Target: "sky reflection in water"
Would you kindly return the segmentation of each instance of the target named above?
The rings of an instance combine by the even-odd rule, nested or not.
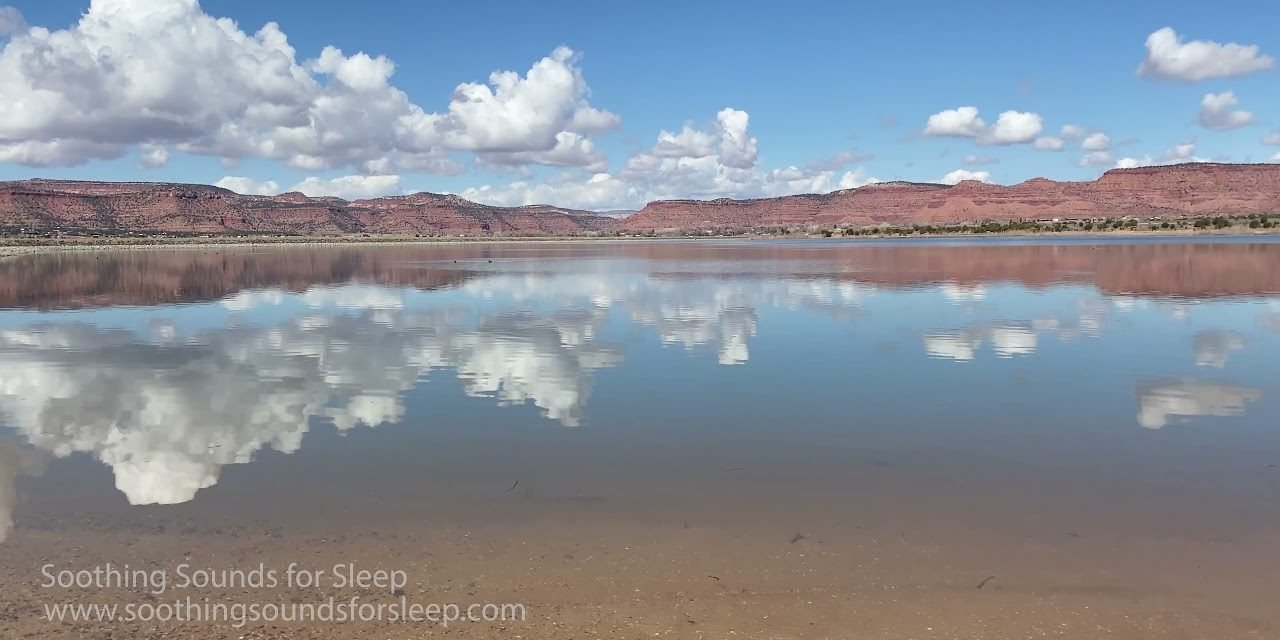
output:
[[[589,256],[571,260],[478,259],[444,263],[424,254],[396,262],[404,268],[457,270],[431,289],[372,281],[306,283],[240,289],[202,302],[0,312],[0,424],[9,427],[0,449],[0,541],[11,528],[17,477],[39,474],[48,459],[86,453],[111,469],[117,490],[133,505],[185,503],[216,483],[224,466],[249,463],[264,450],[297,453],[318,425],[339,431],[415,423],[414,394],[435,402],[483,402],[503,412],[524,404],[541,416],[511,412],[511,420],[551,428],[604,428],[613,407],[689,402],[688,414],[714,417],[697,425],[722,438],[734,428],[714,418],[717,403],[770,415],[779,403],[793,402],[794,437],[837,426],[852,411],[923,435],[922,417],[948,415],[962,428],[979,429],[991,418],[1076,421],[1081,431],[1050,436],[1105,440],[1106,429],[1240,429],[1245,441],[1275,414],[1272,367],[1280,349],[1280,301],[1271,294],[1190,297],[1108,293],[1073,276],[1031,285],[1003,280],[887,282],[816,252],[778,260],[766,250],[748,258]],[[787,384],[808,389],[802,397],[778,397]],[[698,401],[675,399],[692,384],[702,392]]]

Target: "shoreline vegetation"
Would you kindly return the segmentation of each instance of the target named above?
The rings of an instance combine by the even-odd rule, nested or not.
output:
[[[759,239],[794,238],[865,238],[1065,235],[1069,236],[1148,235],[1266,235],[1280,233],[1280,215],[1253,214],[1249,215],[1188,218],[1109,218],[988,221],[974,223],[846,226],[823,227],[815,225],[788,227],[681,229],[634,231],[591,232],[575,235],[484,234],[388,235],[366,234],[334,235],[296,235],[242,232],[212,234],[163,232],[159,233],[131,232],[116,234],[84,230],[6,233],[0,234],[0,257],[59,251],[166,247],[170,248],[216,246],[220,247],[406,244],[436,244],[466,242],[564,242],[569,241],[728,238]]]

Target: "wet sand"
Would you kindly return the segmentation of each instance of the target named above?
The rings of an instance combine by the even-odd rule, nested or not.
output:
[[[1269,561],[1280,539],[1280,517],[1269,508],[1280,474],[1264,464],[1199,476],[1147,478],[1141,464],[1126,473],[970,459],[949,461],[940,452],[822,451],[799,445],[770,456],[739,457],[731,468],[712,450],[700,449],[664,460],[615,456],[566,471],[552,461],[502,471],[489,455],[463,450],[420,471],[389,463],[382,478],[351,486],[342,475],[308,479],[286,468],[268,488],[234,472],[189,505],[124,510],[108,485],[74,497],[63,492],[29,495],[19,511],[23,524],[4,544],[0,567],[5,586],[0,635],[19,638],[418,638],[422,637],[813,638],[1270,638],[1280,632],[1272,596],[1280,591],[1280,571]],[[107,562],[143,567],[286,568],[292,561],[316,569],[352,561],[365,568],[399,568],[410,576],[403,597],[425,603],[524,603],[525,622],[438,625],[385,623],[228,625],[52,624],[39,620],[45,602],[162,602],[134,589],[63,591],[43,589],[39,566],[86,567]],[[318,601],[328,597],[390,603],[399,599],[382,589],[194,589],[170,593],[229,602]]]

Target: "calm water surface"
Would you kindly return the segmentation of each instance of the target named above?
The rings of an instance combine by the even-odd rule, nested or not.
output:
[[[968,589],[978,574],[1018,575],[1041,591],[1085,585],[1165,594],[1176,585],[1209,614],[1170,624],[1230,633],[1274,629],[1264,601],[1279,594],[1275,564],[1256,555],[1280,540],[1280,243],[1226,238],[1212,241],[698,242],[157,250],[34,256],[0,261],[0,555],[41,552],[40,540],[90,531],[105,536],[178,535],[270,535],[299,539],[468,527],[569,538],[594,526],[712,530],[706,542],[768,533],[788,552],[819,539],[834,554],[891,540],[904,584],[937,584],[971,560],[973,572],[954,579]],[[1204,586],[1229,585],[1245,595],[1219,607]]]

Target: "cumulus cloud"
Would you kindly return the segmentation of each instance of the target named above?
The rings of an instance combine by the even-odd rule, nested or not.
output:
[[[336,197],[350,200],[383,196],[401,192],[399,175],[376,175],[370,176],[350,175],[331,179],[308,177],[291,188],[290,191],[298,191],[312,197]]]
[[[1274,66],[1275,60],[1270,56],[1262,54],[1258,45],[1223,44],[1201,40],[1185,41],[1169,26],[1151,33],[1146,41],[1147,56],[1138,68],[1138,74],[1147,78],[1176,80],[1190,83],[1206,79],[1239,76],[1270,69]]]
[[[982,156],[970,154],[965,156],[963,160],[964,164],[972,166],[977,165],[983,165],[994,164],[999,162],[997,158],[986,156]]]
[[[1111,141],[1108,135],[1102,132],[1096,132],[1085,137],[1081,144],[1081,148],[1088,151],[1104,151],[1110,148]]]
[[[1084,135],[1084,128],[1078,125],[1072,124],[1066,124],[1061,129],[1059,135],[1063,140],[1073,141],[1082,138]]]
[[[660,131],[657,141],[650,152],[653,156],[663,158],[700,158],[712,155],[715,151],[717,139],[713,133],[696,129],[687,123],[679,133],[673,133],[664,129]]]
[[[1105,132],[1097,132],[1083,136],[1083,131],[1072,131],[1076,138],[1084,137],[1080,144],[1082,149],[1088,152],[1076,164],[1081,167],[1110,166],[1116,161],[1110,151],[1111,139]]]
[[[1036,149],[1054,151],[1060,151],[1065,147],[1065,143],[1063,139],[1059,137],[1049,136],[1042,136],[1035,139],[1033,145]]]
[[[1079,160],[1077,164],[1082,167],[1101,166],[1109,166],[1114,162],[1114,158],[1110,151],[1104,150],[1099,151],[1094,151],[1086,154]]]
[[[1019,112],[1010,110],[1001,113],[988,135],[979,140],[984,142],[1001,145],[1031,142],[1043,131],[1043,120],[1040,115],[1028,112]]]
[[[287,189],[283,189],[279,183],[273,180],[259,181],[248,177],[232,176],[223,177],[214,184],[238,193],[249,195],[275,195],[285,192],[300,192],[312,197],[336,197],[349,200],[377,197],[401,193],[401,177],[397,175],[378,174],[380,175],[351,175],[328,179],[316,177],[308,177]]]
[[[641,206],[648,199],[639,188],[607,173],[597,173],[579,181],[570,176],[565,179],[542,182],[518,181],[503,185],[484,185],[465,189],[459,195],[468,200],[498,206],[518,206],[532,204],[552,204],[574,208],[594,210],[622,209]]]
[[[1174,164],[1189,162],[1207,162],[1207,159],[1195,155],[1196,144],[1192,142],[1182,142],[1169,149],[1157,156],[1146,155],[1140,158],[1132,157],[1124,157],[1119,159],[1116,164],[1116,168],[1133,168],[1141,166],[1148,166]]]
[[[144,147],[144,151],[139,160],[139,167],[143,169],[155,169],[165,166],[169,160],[169,154],[166,148],[161,146],[149,145]]]
[[[862,167],[841,173],[833,170],[817,171],[807,168],[803,169],[793,166],[782,169],[774,169],[763,177],[762,194],[772,196],[792,195],[802,193],[825,193],[838,190],[852,189],[879,182],[878,178],[868,175]]]
[[[963,106],[958,108],[945,110],[929,116],[923,134],[932,136],[977,138],[986,131],[986,123],[981,119],[977,107]]]
[[[71,166],[83,164],[93,160],[106,160],[119,158],[127,153],[127,146],[113,143],[104,143],[82,140],[55,139],[51,140],[33,140],[6,142],[0,136],[0,162],[19,164],[34,167]],[[5,110],[4,101],[0,100],[0,114]]]
[[[718,113],[716,120],[720,135],[720,162],[726,166],[738,169],[748,169],[754,167],[758,158],[757,139],[747,133],[749,116],[747,112],[731,108],[725,108]]]
[[[963,169],[958,169],[948,173],[940,179],[940,183],[953,185],[963,181],[969,180],[983,182],[988,182],[990,177],[990,172],[986,171],[971,171]]]
[[[1266,135],[1262,140],[1262,144],[1267,145],[1280,145],[1280,130],[1275,130]]]
[[[282,192],[278,183],[270,180],[260,181],[248,177],[234,176],[226,176],[215,182],[214,186],[230,190],[237,193],[249,195],[275,195]]]
[[[522,158],[532,163],[566,161],[565,146],[585,147],[564,135],[587,136],[617,128],[620,118],[588,103],[589,90],[574,50],[560,46],[525,72],[495,71],[485,83],[460,83],[443,112],[428,112],[390,82],[397,69],[392,59],[359,51],[348,54],[333,46],[324,47],[315,59],[301,60],[279,25],[270,22],[251,35],[231,21],[208,15],[195,0],[94,0],[78,23],[64,30],[23,29],[19,13],[6,11],[0,21],[11,34],[0,60],[0,160],[36,166],[71,165],[94,159],[121,157],[134,145],[150,144],[227,159],[270,158],[309,171],[360,166],[384,158],[407,170],[455,170],[456,164],[422,161],[422,153],[435,159],[453,149],[481,153],[528,153]],[[599,164],[589,153],[585,164]]]
[[[1042,136],[1038,137],[1034,140],[1033,145],[1036,149],[1054,151],[1059,151],[1065,148],[1066,143],[1078,140],[1084,136],[1084,128],[1078,125],[1072,124],[1067,124],[1062,126],[1059,132],[1056,136]]]
[[[767,171],[758,167],[758,141],[749,131],[749,113],[733,108],[718,111],[714,122],[702,127],[687,122],[679,131],[661,130],[653,146],[632,155],[616,174],[604,171],[569,173],[538,182],[525,179],[502,185],[484,185],[467,189],[459,193],[462,197],[482,203],[506,206],[543,203],[586,209],[623,209],[640,207],[648,201],[673,198],[756,197],[821,192],[852,188],[879,181],[860,167],[841,171],[846,166],[867,157],[845,152],[804,166],[789,166]]]
[[[23,16],[17,8],[10,6],[0,6],[0,37],[5,37],[26,31],[28,26]]]
[[[587,135],[604,133],[618,129],[621,125],[621,117],[616,114],[587,105],[582,105],[574,113],[568,127],[571,132]]]
[[[552,149],[545,151],[530,151],[499,153],[482,153],[477,156],[483,164],[500,167],[520,167],[531,164],[566,167],[582,167],[587,170],[595,172],[607,170],[607,160],[602,152],[598,151],[592,139],[575,132],[564,131],[556,134],[556,144]]]
[[[1233,92],[1227,91],[1217,94],[1209,93],[1202,98],[1198,119],[1199,124],[1203,127],[1215,130],[1228,130],[1237,128],[1250,124],[1253,120],[1253,113],[1243,110],[1234,109],[1240,102]]]
[[[947,110],[929,116],[923,134],[930,136],[972,138],[983,144],[1004,145],[1032,142],[1043,130],[1043,120],[1040,115],[1029,112],[1021,112],[1010,110],[1000,113],[995,124],[989,127],[979,115],[977,108],[970,106],[966,106]]]

